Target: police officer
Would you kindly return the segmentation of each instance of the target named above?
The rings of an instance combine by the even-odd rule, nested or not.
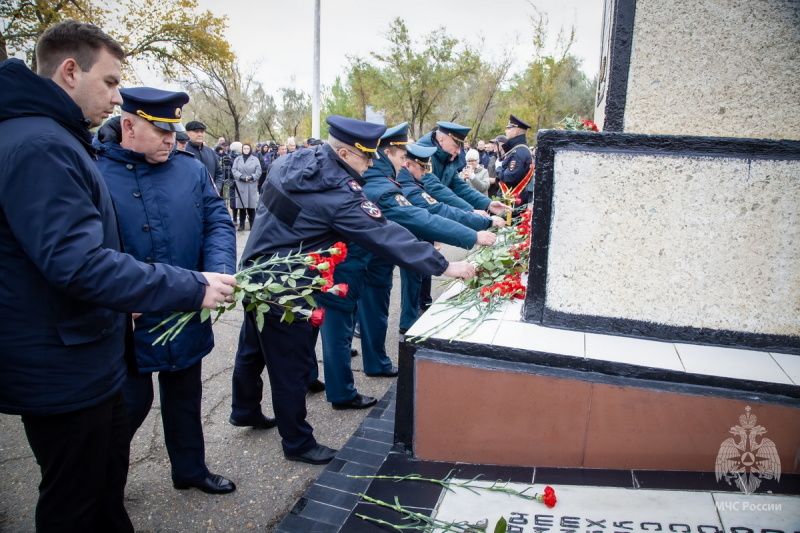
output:
[[[378,140],[387,128],[383,126],[338,116],[329,116],[330,135],[328,144],[296,152],[275,161],[266,183],[254,225],[242,256],[242,266],[248,266],[259,257],[286,254],[292,251],[326,249],[339,240],[350,241],[393,262],[424,273],[457,277],[471,277],[475,269],[467,263],[450,263],[429,244],[419,242],[410,232],[386,219],[379,208],[363,194],[361,177],[377,155]],[[318,331],[309,321],[280,322],[280,312],[265,315],[263,328],[259,333],[253,312],[246,314],[243,328],[258,336],[272,389],[273,403],[285,457],[290,460],[316,464],[329,463],[337,451],[317,443],[306,417],[305,399],[311,370],[315,364],[314,347]],[[237,388],[254,362],[242,358],[250,352],[237,352],[234,374],[234,418],[248,416],[248,407],[239,401]],[[356,407],[365,400],[356,392],[353,397],[336,403],[342,408]]]
[[[506,134],[508,138],[503,145],[504,154],[501,167],[497,171],[497,176],[501,190],[506,194],[510,194],[520,199],[522,204],[530,202],[530,193],[527,189],[533,170],[532,157],[526,141],[526,133],[530,126],[512,114],[506,127]]]
[[[221,194],[223,189],[224,176],[222,168],[220,164],[220,159],[212,148],[204,142],[206,127],[204,123],[195,120],[187,123],[185,129],[189,136],[189,142],[186,146],[186,150],[193,154],[197,159],[205,165],[213,179],[214,184],[218,192]]]
[[[234,273],[236,264],[236,242],[234,228],[221,197],[217,194],[205,166],[186,151],[172,151],[177,131],[181,133],[180,110],[189,100],[188,94],[143,87],[121,89],[123,104],[119,130],[109,123],[100,130],[119,132],[118,138],[98,145],[98,166],[108,186],[116,209],[121,237],[126,251],[145,263],[159,262],[189,269],[203,268],[222,273]],[[199,315],[190,321],[179,336],[164,345],[152,345],[164,329],[150,332],[171,313],[144,313],[136,319],[134,334],[137,370],[130,372],[123,391],[129,416],[131,440],[149,412],[154,398],[152,373],[158,372],[165,443],[172,467],[173,486],[179,489],[195,487],[207,493],[220,494],[235,491],[235,484],[221,475],[210,473],[206,465],[201,414],[202,382],[202,358],[213,349],[214,340],[210,321],[201,322]],[[114,134],[103,134],[99,138],[110,139]]]

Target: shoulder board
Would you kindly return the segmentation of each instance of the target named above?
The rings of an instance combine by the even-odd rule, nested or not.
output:
[[[189,156],[193,158],[195,158],[195,155],[192,153],[184,150],[176,149],[175,148],[175,153],[184,155]]]

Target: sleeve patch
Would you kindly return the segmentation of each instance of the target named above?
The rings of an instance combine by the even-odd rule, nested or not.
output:
[[[361,203],[360,205],[363,211],[368,215],[373,218],[382,218],[382,213],[378,206],[368,200]]]
[[[404,206],[408,206],[412,205],[403,195],[399,194],[397,194],[396,196],[395,194],[395,199],[399,205]]]
[[[423,191],[422,196],[429,204],[433,204],[437,203],[437,200],[436,200],[426,192],[424,192]]]
[[[515,169],[516,165],[516,160],[512,160],[509,165],[509,170],[512,171]]]

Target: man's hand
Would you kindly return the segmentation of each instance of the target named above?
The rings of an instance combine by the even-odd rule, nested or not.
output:
[[[475,267],[471,263],[462,261],[463,262],[451,262],[443,274],[444,276],[454,278],[469,279],[475,275]]]
[[[511,210],[507,205],[499,201],[495,200],[489,204],[488,209],[491,213],[495,214],[499,214],[504,213]]]
[[[478,231],[477,234],[476,244],[483,246],[490,246],[495,243],[497,238],[495,234],[491,232],[487,231]]]
[[[506,222],[504,218],[497,216],[491,216],[492,222],[492,227],[498,227],[503,228],[506,224]]]
[[[236,285],[236,280],[232,275],[208,272],[202,272],[202,274],[208,282],[202,304],[202,308],[215,309],[221,304],[234,302],[232,296],[233,290]]]
[[[473,213],[488,218],[490,215],[486,211],[482,210],[475,209],[474,211],[473,209]]]

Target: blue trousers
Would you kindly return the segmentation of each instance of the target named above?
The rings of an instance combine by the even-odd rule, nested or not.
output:
[[[394,268],[393,264],[377,256],[373,256],[367,266],[364,288],[358,302],[358,319],[361,324],[361,341],[364,372],[368,374],[377,374],[391,369],[392,364],[386,352],[386,340],[391,292],[393,283],[392,277]]]
[[[172,469],[172,478],[181,481],[199,481],[205,479],[209,473],[205,463],[204,438],[201,417],[202,379],[202,359],[185,369],[158,372],[159,389],[161,402],[161,411],[165,442]],[[129,416],[130,438],[132,438],[145,419],[151,408],[154,396],[152,373],[139,373],[128,376],[123,388],[124,397]]]
[[[265,315],[263,330],[259,333],[253,312],[245,313],[232,379],[232,418],[245,419],[260,413],[263,385],[261,374],[266,365],[272,392],[272,403],[284,451],[290,454],[304,453],[316,445],[312,426],[307,422],[306,397],[312,373],[316,368],[315,347],[319,330],[307,321],[297,321],[290,324],[280,322],[277,316]]]
[[[407,330],[411,328],[418,318],[420,306],[420,292],[422,284],[422,275],[405,269],[401,269],[401,313],[399,327],[401,329]]]

